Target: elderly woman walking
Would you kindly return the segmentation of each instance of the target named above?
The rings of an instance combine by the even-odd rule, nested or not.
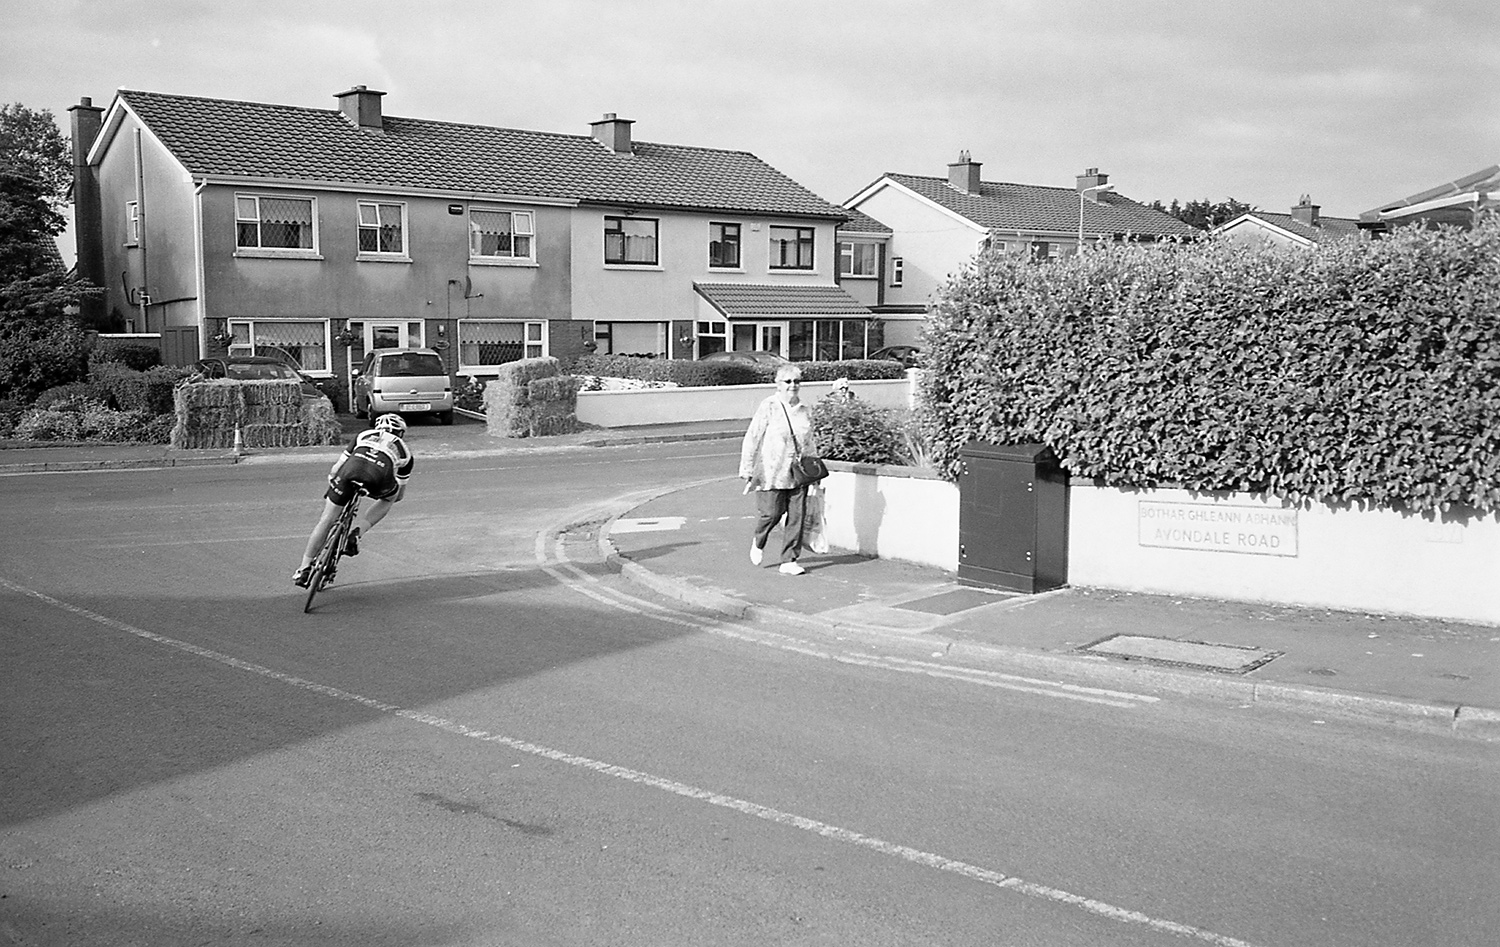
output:
[[[801,553],[807,490],[793,480],[792,465],[811,439],[811,419],[809,409],[800,401],[801,369],[795,365],[783,365],[775,372],[777,391],[758,406],[743,440],[738,476],[746,481],[745,492],[755,491],[758,516],[749,554],[751,563],[760,566],[771,530],[785,517],[779,572],[784,575],[802,575],[806,571],[797,561]]]

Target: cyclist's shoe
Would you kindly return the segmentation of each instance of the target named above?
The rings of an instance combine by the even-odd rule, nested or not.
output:
[[[295,586],[302,588],[307,588],[310,583],[312,567],[310,565],[301,567],[294,572],[292,579]]]
[[[358,527],[354,527],[349,533],[346,538],[343,554],[350,557],[358,556],[360,551],[359,541],[362,530]]]

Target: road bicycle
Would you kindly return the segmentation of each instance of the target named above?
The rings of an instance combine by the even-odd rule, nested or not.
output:
[[[365,496],[363,490],[358,489],[330,528],[323,547],[312,563],[304,608],[304,613],[310,613],[315,596],[324,588],[334,581],[339,560],[343,557],[347,539],[354,526],[355,516],[361,497]]]

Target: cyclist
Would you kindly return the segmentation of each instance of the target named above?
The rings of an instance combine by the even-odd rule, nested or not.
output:
[[[384,414],[375,419],[371,428],[359,434],[342,453],[330,470],[328,490],[320,519],[310,535],[300,566],[293,576],[294,585],[306,588],[309,583],[312,563],[325,544],[329,530],[357,491],[363,491],[375,501],[358,514],[357,520],[363,520],[352,529],[345,544],[344,555],[358,556],[360,536],[376,525],[404,495],[406,485],[414,466],[414,457],[404,441],[407,424],[398,414]]]

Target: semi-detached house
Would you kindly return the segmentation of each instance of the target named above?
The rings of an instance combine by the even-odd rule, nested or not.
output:
[[[483,376],[505,361],[540,355],[565,357],[587,351],[693,358],[726,348],[771,349],[794,359],[858,357],[882,344],[869,309],[840,289],[835,232],[849,215],[747,152],[635,141],[631,121],[607,113],[583,136],[385,116],[380,92],[358,86],[335,96],[338,108],[324,109],[121,90],[106,111],[84,100],[73,112],[80,271],[106,288],[103,314],[128,331],[161,333],[172,362],[184,363],[213,352],[258,353],[278,348],[346,394],[349,372],[372,347],[425,345],[441,350],[452,374]]]

